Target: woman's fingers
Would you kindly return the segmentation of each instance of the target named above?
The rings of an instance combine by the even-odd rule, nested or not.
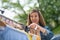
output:
[[[32,28],[34,29],[36,26],[36,25],[37,24],[33,23],[31,24],[27,27]]]
[[[36,30],[40,28],[40,26],[38,24],[34,23],[30,24],[28,27],[33,29]]]

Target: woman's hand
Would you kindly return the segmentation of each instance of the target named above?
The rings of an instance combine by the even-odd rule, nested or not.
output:
[[[36,28],[40,30],[39,31],[43,32],[41,33],[46,33],[47,32],[46,29],[39,25],[36,26],[39,28]]]
[[[27,27],[34,29],[36,26],[36,24],[34,23],[31,24]]]
[[[37,26],[36,25],[38,24],[33,23],[28,26],[29,28],[30,26],[30,33],[38,35],[37,34],[39,33],[40,35],[40,32]]]
[[[35,23],[33,23],[28,26],[29,27],[36,30],[43,32],[41,33],[46,33],[46,29],[39,25]]]
[[[28,27],[35,30],[40,30],[40,26],[38,24],[34,23],[33,23],[28,26]]]

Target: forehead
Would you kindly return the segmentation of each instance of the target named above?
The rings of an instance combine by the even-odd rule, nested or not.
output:
[[[33,15],[38,15],[38,13],[36,12],[34,12],[30,14],[30,16]]]

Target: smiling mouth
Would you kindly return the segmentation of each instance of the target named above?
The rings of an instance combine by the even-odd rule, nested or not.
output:
[[[37,20],[33,20],[34,24],[36,21]]]

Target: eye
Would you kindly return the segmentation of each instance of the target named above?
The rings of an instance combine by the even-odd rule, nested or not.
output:
[[[37,17],[37,15],[34,16]]]

